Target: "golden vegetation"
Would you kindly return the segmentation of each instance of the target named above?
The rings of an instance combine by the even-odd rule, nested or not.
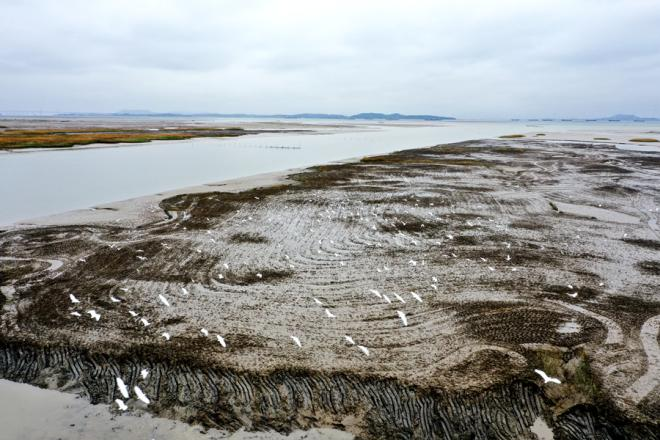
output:
[[[518,138],[522,138],[526,136],[522,134],[511,134],[509,135],[505,135],[499,136],[499,138],[506,139]]]
[[[204,128],[182,128],[162,130],[148,129],[94,128],[84,128],[86,129],[56,130],[43,129],[23,130],[0,130],[0,149],[49,148],[65,148],[77,145],[86,145],[96,143],[112,144],[117,143],[140,143],[155,140],[179,140],[197,137],[213,137],[236,136],[242,134],[242,129],[238,128],[226,129]]]
[[[657,139],[653,138],[634,138],[629,140],[631,142],[659,142]]]

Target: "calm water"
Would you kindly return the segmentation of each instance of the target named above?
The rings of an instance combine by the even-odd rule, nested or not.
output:
[[[320,134],[270,134],[245,136],[231,139],[195,139],[183,141],[154,142],[147,144],[103,148],[0,154],[0,224],[8,224],[18,221],[184,187],[355,157],[389,152],[409,148],[537,130],[525,122],[448,122],[425,126],[391,126],[365,125],[356,131],[322,130]],[[553,130],[562,128],[554,125]]]

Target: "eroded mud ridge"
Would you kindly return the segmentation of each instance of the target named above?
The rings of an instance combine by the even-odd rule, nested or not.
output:
[[[609,146],[525,141],[474,141],[367,158],[361,162],[317,167],[290,177],[291,183],[239,193],[218,192],[177,196],[160,203],[169,219],[130,230],[119,225],[55,227],[10,231],[0,235],[2,326],[0,376],[81,393],[95,401],[110,402],[121,397],[115,378],[142,389],[151,400],[147,410],[217,427],[288,430],[298,427],[335,426],[365,438],[535,438],[530,428],[540,417],[557,438],[658,438],[660,350],[658,346],[660,239],[660,155],[620,151]],[[544,382],[534,369],[542,370],[560,382]],[[130,410],[144,406],[132,396],[126,400]]]

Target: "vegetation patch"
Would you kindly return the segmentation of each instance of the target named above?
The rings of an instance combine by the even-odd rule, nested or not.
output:
[[[268,243],[268,238],[260,234],[256,233],[246,233],[242,232],[240,233],[236,233],[232,235],[229,239],[230,243],[252,243],[257,244],[264,243]]]
[[[635,138],[628,140],[631,142],[648,142],[650,143],[655,142],[659,142],[657,139],[653,138]]]
[[[506,139],[520,138],[524,138],[525,136],[526,135],[518,134],[512,134],[508,135],[505,135],[499,136],[499,138]]]

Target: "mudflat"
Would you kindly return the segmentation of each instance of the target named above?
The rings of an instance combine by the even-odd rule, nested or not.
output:
[[[622,151],[606,144],[517,139],[499,139],[441,145],[302,170],[275,185],[232,192],[218,191],[175,195],[158,202],[166,220],[146,220],[130,227],[120,222],[34,227],[0,233],[1,278],[0,377],[81,394],[94,403],[124,399],[129,411],[146,410],[158,415],[225,429],[292,431],[319,427],[340,429],[361,438],[532,438],[541,423],[558,438],[658,438],[660,408],[659,285],[660,267],[660,153]],[[116,378],[126,383],[131,396],[124,398]],[[148,397],[148,405],[139,399],[135,386]],[[553,379],[545,383],[539,371]]]

